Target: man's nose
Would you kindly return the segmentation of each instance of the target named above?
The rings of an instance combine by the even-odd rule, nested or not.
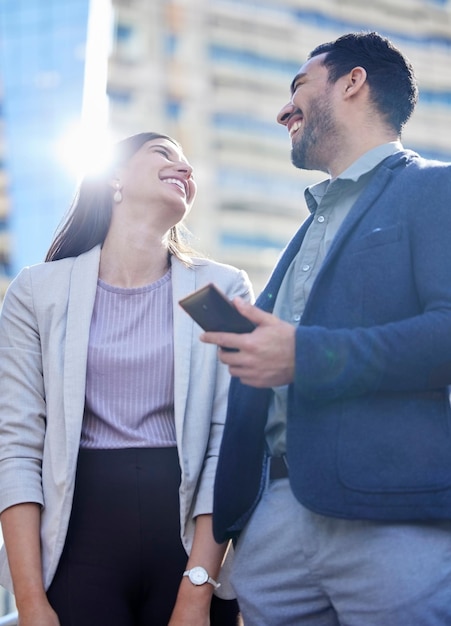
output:
[[[293,105],[290,101],[282,108],[277,116],[277,122],[282,125],[286,126],[289,118],[294,109]]]

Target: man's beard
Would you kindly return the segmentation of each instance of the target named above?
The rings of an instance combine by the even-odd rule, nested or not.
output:
[[[303,128],[301,128],[302,135],[300,139],[293,144],[291,154],[291,160],[294,166],[300,169],[328,171],[327,164],[330,158],[330,151],[334,141],[330,141],[337,135],[336,127],[331,105],[326,93],[324,96],[311,101],[309,109],[311,111],[308,124]]]

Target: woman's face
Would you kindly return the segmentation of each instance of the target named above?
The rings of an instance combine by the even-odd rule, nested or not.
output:
[[[180,148],[169,140],[161,138],[148,141],[135,153],[121,170],[119,174],[123,203],[148,208],[160,207],[166,211],[167,217],[172,216],[173,225],[179,222],[190,210],[195,198],[197,187],[192,175],[193,171]]]

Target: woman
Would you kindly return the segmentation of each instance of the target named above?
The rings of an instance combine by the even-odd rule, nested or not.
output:
[[[251,287],[244,271],[191,256],[182,242],[180,223],[192,206],[197,191],[191,168],[178,144],[167,136],[144,132],[120,142],[114,162],[104,175],[83,180],[72,208],[48,251],[45,263],[24,269],[12,283],[4,301],[0,323],[0,512],[6,552],[0,564],[0,582],[15,593],[21,626],[201,626],[211,624],[236,625],[237,606],[234,600],[219,600],[215,594],[234,598],[220,571],[225,549],[214,542],[211,529],[213,479],[224,420],[228,385],[228,371],[217,361],[215,348],[197,341],[201,330],[178,305],[179,299],[209,282],[214,282],[232,299],[236,294],[251,299]]]

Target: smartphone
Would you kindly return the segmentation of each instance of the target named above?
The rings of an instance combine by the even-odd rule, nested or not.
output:
[[[206,331],[238,333],[248,333],[255,329],[255,325],[238,311],[228,297],[219,290],[214,284],[210,283],[182,299],[179,302],[183,309]]]

